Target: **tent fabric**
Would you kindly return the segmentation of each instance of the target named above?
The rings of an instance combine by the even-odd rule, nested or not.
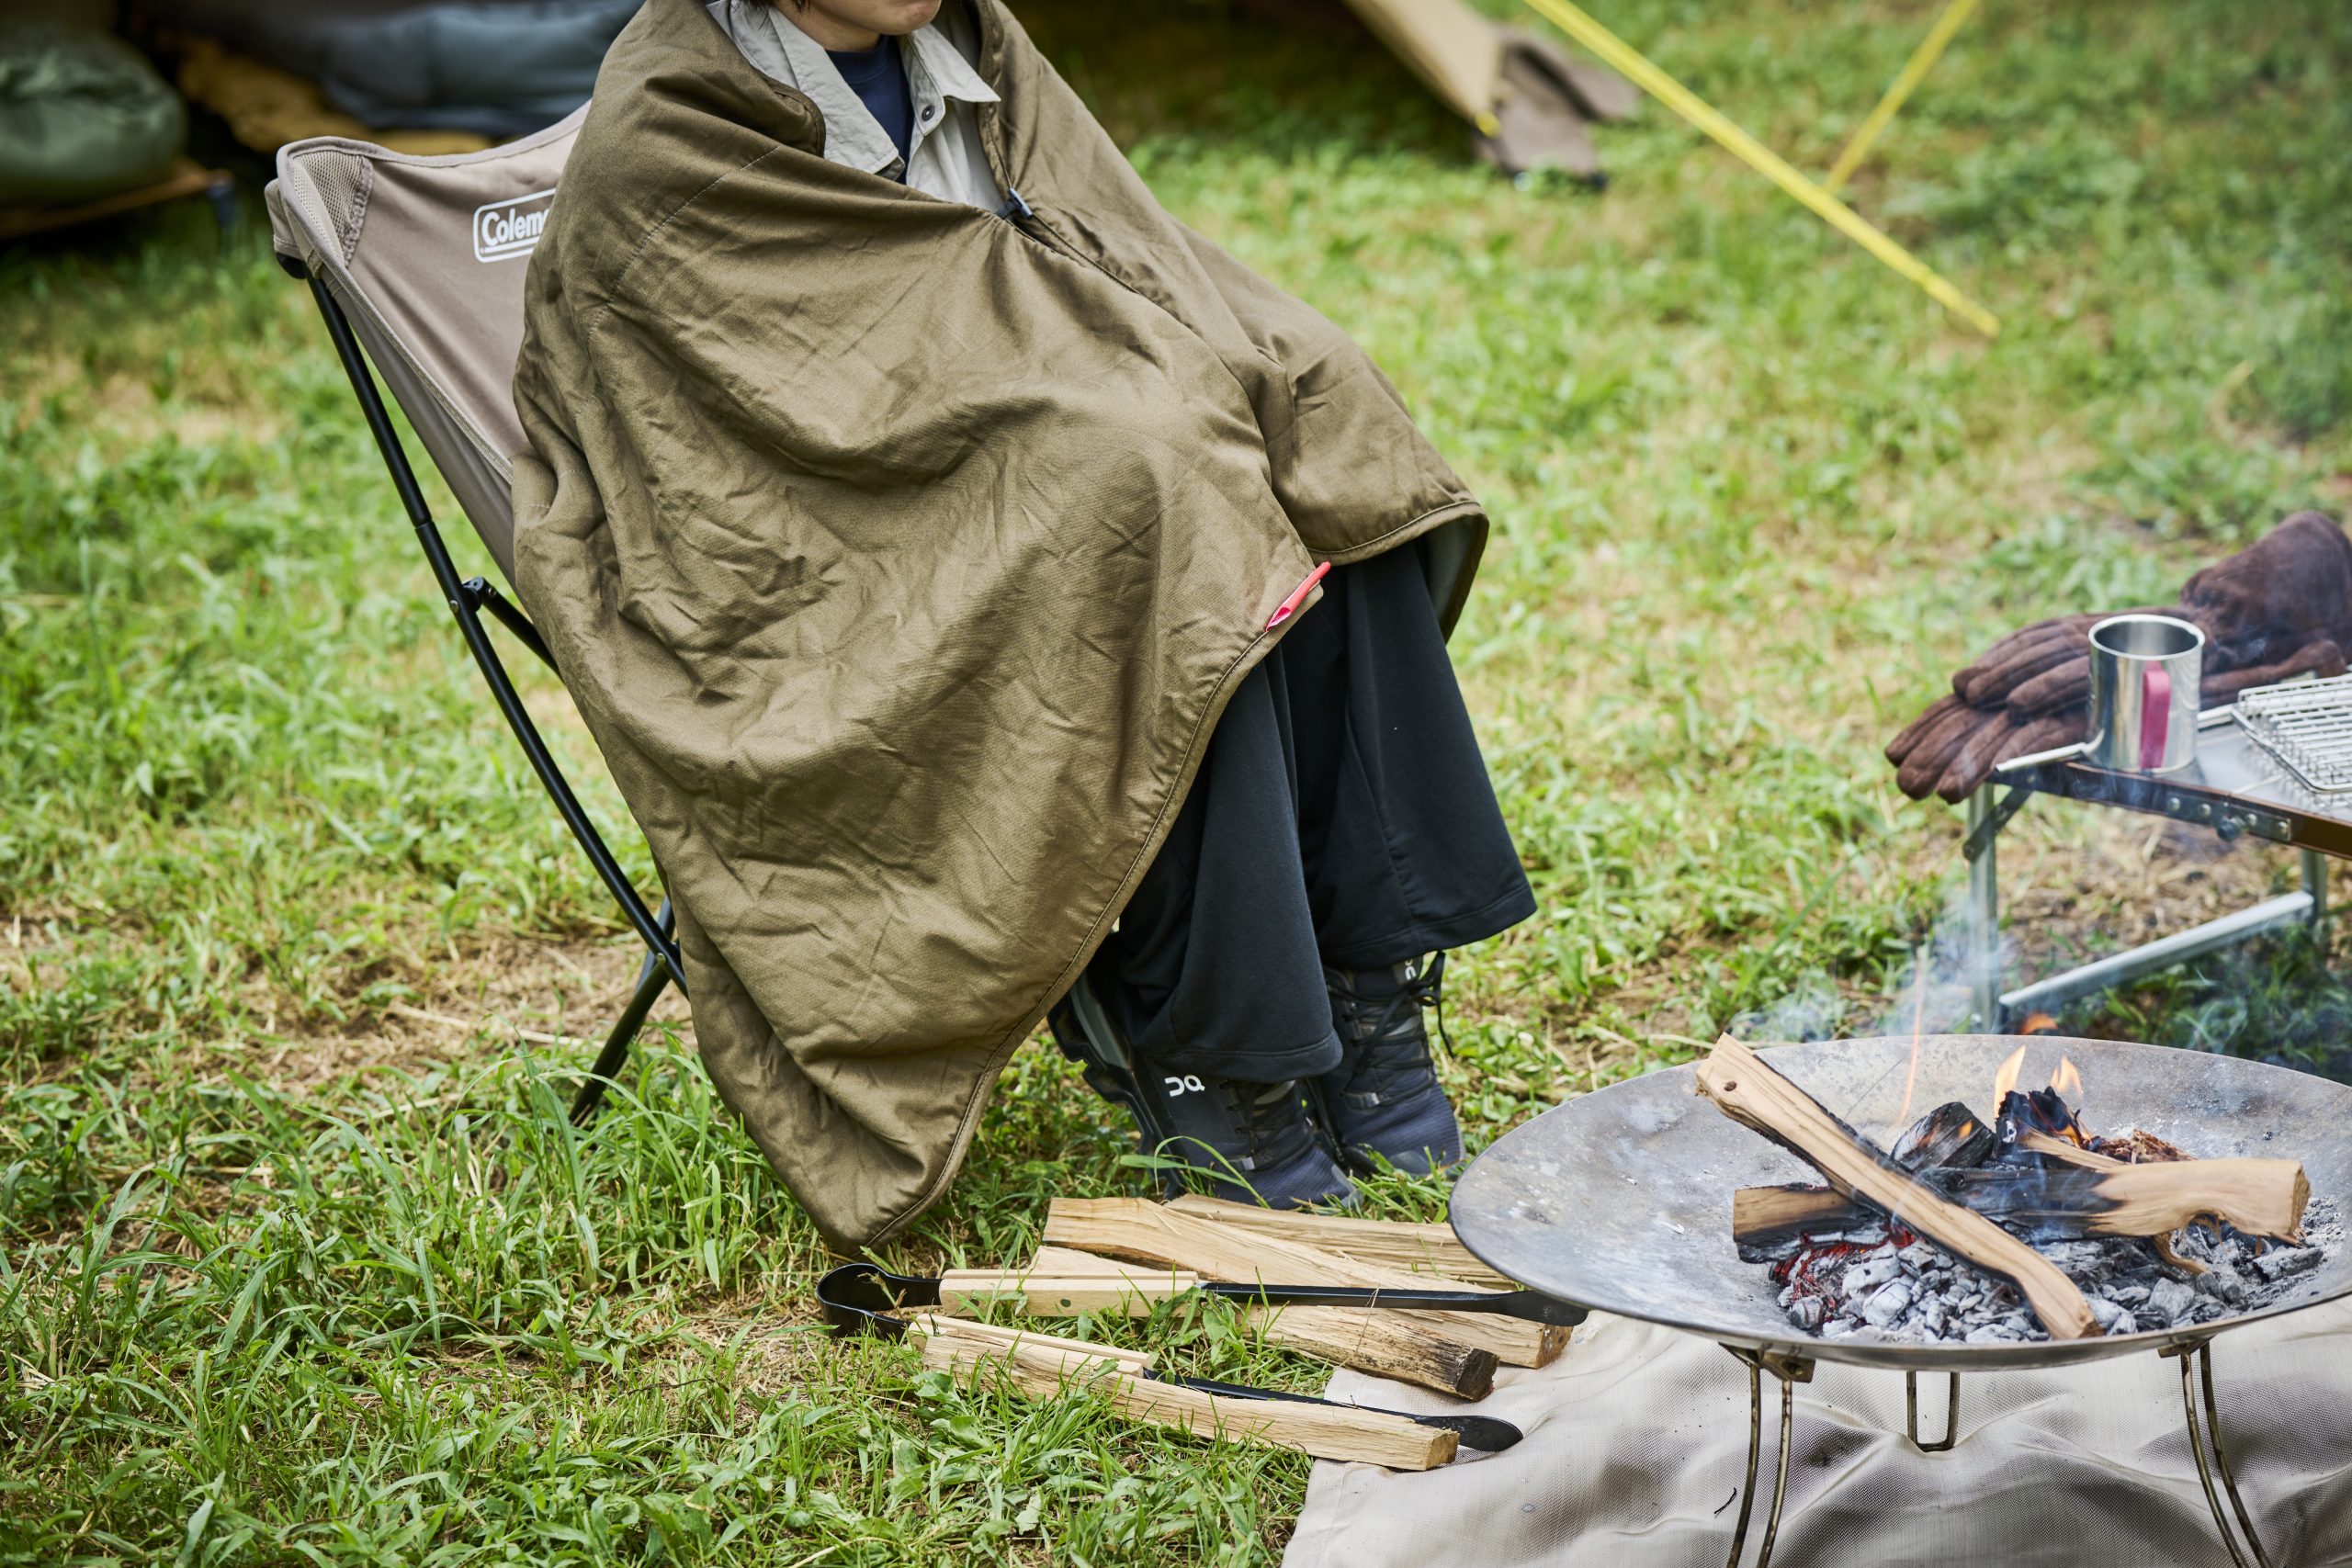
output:
[[[1943,1568],[1951,1564],[2030,1563],[2099,1568],[2224,1562],[2184,1425],[2179,1363],[2147,1353],[2047,1371],[2005,1371],[1961,1378],[1959,1442],[1949,1452],[1918,1453],[1905,1441],[1905,1386],[1901,1373],[1823,1362],[1797,1392],[1786,1501],[1773,1561],[1814,1568]],[[1483,1568],[1722,1568],[1735,1525],[1749,1435],[1746,1368],[1704,1337],[1599,1314],[1576,1330],[1566,1355],[1545,1370],[1505,1370],[1476,1411],[1516,1423],[1528,1436],[1513,1449],[1419,1474],[1318,1461],[1284,1558],[1285,1568],[1422,1568],[1434,1563],[1477,1563]],[[2352,1562],[2352,1303],[2339,1302],[2233,1329],[2212,1341],[2222,1438],[2270,1562]],[[1462,1411],[1459,1401],[1345,1370],[1330,1380],[1327,1398],[1415,1411]],[[1779,1382],[1766,1373],[1763,1462],[1746,1556],[1753,1562],[1763,1531],[1778,1451]],[[1919,1376],[1922,1437],[1944,1435],[1947,1379]]]
[[[188,100],[220,118],[240,144],[268,154],[294,142],[323,138],[338,138],[366,141],[403,154],[441,155],[477,152],[490,145],[492,140],[473,131],[371,127],[330,105],[317,83],[229,48],[211,38],[178,34],[173,38],[176,85]]]
[[[836,1245],[874,1244],[940,1197],[966,1152],[996,1074],[1100,943],[1167,830],[1227,696],[1295,618],[1275,615],[1322,560],[1343,565],[1425,536],[1460,540],[1433,590],[1450,626],[1486,527],[1479,505],[1416,430],[1392,387],[1333,325],[1170,217],[998,0],[974,4],[981,74],[1001,96],[981,128],[999,182],[1023,197],[1009,219],[826,162],[814,106],[750,66],[697,0],[650,0],[611,52],[530,271],[516,399],[532,452],[515,464],[515,583],[661,864],[675,910],[704,1066],[775,1168]]]
[[[1600,163],[1587,127],[1589,122],[1621,119],[1631,114],[1639,97],[1630,84],[1601,66],[1576,60],[1551,40],[1490,21],[1463,0],[1345,0],[1351,10],[1452,111],[1475,124],[1483,153],[1510,175],[1546,166],[1586,177],[1600,174]]]
[[[1473,122],[1494,111],[1500,88],[1503,51],[1500,29],[1462,0],[1346,0],[1357,16],[1453,113]]]
[[[90,202],[155,183],[169,174],[185,143],[187,119],[180,99],[135,50],[101,30],[42,22],[0,22],[0,207],[53,207]]]

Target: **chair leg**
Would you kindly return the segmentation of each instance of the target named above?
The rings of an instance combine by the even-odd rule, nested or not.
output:
[[[585,1126],[597,1111],[610,1081],[617,1075],[653,1006],[671,983],[669,970],[657,955],[649,953],[640,969],[639,979],[630,1001],[614,1027],[584,1081],[580,1086],[569,1115],[574,1126]]]

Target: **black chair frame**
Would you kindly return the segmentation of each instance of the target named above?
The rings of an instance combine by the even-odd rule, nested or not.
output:
[[[666,897],[650,908],[588,816],[529,716],[483,623],[485,612],[541,661],[554,668],[547,644],[524,613],[484,578],[460,579],[349,320],[330,289],[296,258],[278,254],[282,268],[308,285],[433,574],[483,681],[563,821],[647,949],[630,1000],[610,1032],[570,1111],[573,1124],[584,1125],[594,1114],[657,1000],[671,984],[686,990],[672,905]]]

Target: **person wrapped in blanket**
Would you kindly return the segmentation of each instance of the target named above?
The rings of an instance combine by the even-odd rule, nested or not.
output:
[[[1496,800],[1447,654],[1417,545],[1332,570],[1324,599],[1244,681],[1216,727],[1203,764],[1164,844],[1082,977],[1050,1014],[1055,1035],[1094,1089],[1135,1116],[1146,1150],[1205,1173],[1216,1190],[1281,1207],[1351,1200],[1351,1168],[1430,1172],[1459,1161],[1462,1134],[1433,1066],[1424,1009],[1436,1005],[1446,950],[1497,934],[1533,913],[1533,899]],[[948,199],[1000,212],[1010,201],[982,150],[977,109],[998,96],[975,68],[977,41],[964,6],[924,0],[713,0],[708,12],[754,68],[812,99],[825,119],[824,158]]]

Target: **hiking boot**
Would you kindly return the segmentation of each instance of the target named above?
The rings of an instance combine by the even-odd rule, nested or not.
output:
[[[1310,1120],[1306,1089],[1296,1079],[1274,1084],[1250,1083],[1206,1075],[1167,1072],[1136,1058],[1083,975],[1048,1016],[1056,1041],[1065,1055],[1080,1063],[1087,1084],[1106,1100],[1125,1109],[1137,1123],[1143,1152],[1175,1159],[1210,1178],[1215,1197],[1285,1210],[1320,1202],[1351,1203],[1356,1192]],[[1182,1172],[1162,1171],[1161,1181],[1170,1198],[1186,1190]]]
[[[1343,1156],[1355,1168],[1368,1172],[1378,1168],[1370,1156],[1376,1154],[1400,1171],[1421,1176],[1453,1166],[1462,1158],[1462,1138],[1455,1113],[1436,1077],[1422,1009],[1439,1005],[1445,954],[1441,952],[1424,964],[1415,960],[1379,970],[1353,972],[1326,968],[1325,973],[1343,1057],[1340,1066],[1317,1079],[1317,1088]]]

